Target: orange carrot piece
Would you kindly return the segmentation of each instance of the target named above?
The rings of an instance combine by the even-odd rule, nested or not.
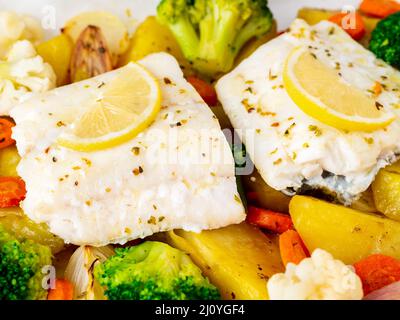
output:
[[[362,39],[366,32],[365,24],[361,15],[357,13],[339,13],[332,16],[332,17],[328,20],[336,24],[344,29],[354,40],[358,40]],[[354,14],[355,21],[352,21],[352,15]]]
[[[17,177],[0,177],[0,208],[5,208],[9,207],[18,206],[20,202],[25,199],[26,193],[25,183],[21,178]]]
[[[15,125],[12,121],[9,120],[4,118],[0,118],[0,149],[2,149],[14,144],[16,140],[13,140],[11,136],[12,134],[12,127],[16,126]]]
[[[294,230],[288,230],[279,236],[279,244],[282,261],[286,267],[288,263],[298,264],[304,259],[309,257],[309,253],[302,240],[299,234]]]
[[[390,15],[400,11],[400,4],[395,1],[391,0],[363,0],[363,1],[360,6],[360,11],[367,15],[379,18],[385,18]]]
[[[216,106],[218,102],[218,100],[216,92],[213,86],[203,80],[193,76],[189,76],[187,79],[189,83],[193,86],[203,99],[209,106]]]
[[[261,228],[280,234],[288,230],[293,229],[293,223],[289,215],[284,214],[275,212],[268,210],[255,207],[249,206],[248,210],[247,221],[251,224],[255,225]]]
[[[375,291],[395,282],[400,281],[400,260],[387,256],[380,254],[374,254],[354,264],[355,271],[362,281],[365,296],[371,292]]]
[[[47,299],[50,300],[73,300],[73,286],[69,281],[62,279],[56,279],[55,286],[55,288],[49,290]]]

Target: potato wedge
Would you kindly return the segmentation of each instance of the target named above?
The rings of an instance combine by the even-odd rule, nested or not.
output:
[[[306,21],[309,25],[314,25],[324,20],[328,20],[329,18],[335,14],[339,13],[341,11],[335,10],[329,10],[313,8],[306,8],[299,9],[297,17]]]
[[[123,66],[132,61],[137,61],[152,53],[167,52],[174,56],[178,61],[186,76],[193,73],[189,63],[185,58],[178,44],[173,35],[168,28],[160,24],[154,16],[150,16],[139,25],[130,42],[129,48],[125,54],[121,58],[119,62],[119,66]]]
[[[0,150],[0,176],[5,177],[14,177],[18,176],[17,170],[16,169],[20,159],[16,146],[10,146],[8,147]]]
[[[124,54],[128,48],[129,44],[129,36],[127,27],[118,17],[108,12],[98,11],[92,12],[85,12],[74,17],[68,21],[63,29],[63,33],[67,35],[72,39],[74,43],[77,41],[83,30],[90,25],[93,26],[99,27],[104,35],[113,58],[113,64],[116,65],[120,56]]]
[[[257,204],[263,208],[268,209],[279,212],[285,213],[289,213],[289,203],[291,198],[267,185],[260,175],[256,169],[253,174],[246,176],[242,176],[242,181],[245,188],[247,192],[255,192],[257,196]]]
[[[69,69],[72,53],[73,48],[73,44],[70,38],[64,34],[61,34],[49,40],[38,45],[36,49],[38,53],[43,59],[43,60],[51,65],[57,77],[57,86],[61,86],[67,84],[69,81]]]
[[[370,187],[368,190],[363,193],[362,193],[361,197],[352,203],[350,207],[355,210],[356,210],[369,213],[377,213],[378,209],[376,208],[372,190]]]
[[[388,166],[381,170],[384,170],[395,173],[400,174],[400,161],[398,161],[392,164],[393,165]]]
[[[400,223],[396,221],[372,214],[365,213],[341,206],[333,204],[310,197],[300,196],[295,196],[290,203],[290,214],[296,229],[301,236],[310,252],[318,248],[324,249],[329,252],[336,258],[341,260],[347,264],[352,264],[374,253],[379,253],[391,256],[400,259]]]
[[[14,207],[10,208],[4,208],[0,209],[0,224],[4,227],[6,231],[13,233],[19,239],[28,239],[43,245],[49,246],[53,254],[60,252],[64,247],[64,241],[60,238],[56,236],[49,232],[47,226],[43,224],[38,224],[29,219],[23,212],[19,207]]]
[[[372,185],[373,194],[376,205],[378,210],[389,218],[400,221],[400,174],[395,171],[391,171],[391,166],[386,169],[381,169]],[[393,168],[396,170],[396,167]]]
[[[196,264],[201,268],[203,272],[220,291],[223,298],[229,300],[233,299],[252,300],[257,300],[268,299],[266,284],[268,279],[274,274],[284,270],[280,257],[279,249],[277,240],[275,236],[268,236],[264,234],[257,228],[245,223],[216,230],[204,231],[199,234],[190,232],[180,231],[171,232],[167,233],[167,242],[171,245],[188,253]]]

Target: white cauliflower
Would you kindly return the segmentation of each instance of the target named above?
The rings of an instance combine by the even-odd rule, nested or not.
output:
[[[13,106],[29,97],[31,93],[44,92],[55,87],[56,81],[56,76],[51,66],[43,61],[43,60],[37,53],[31,41],[37,42],[42,37],[40,25],[32,18],[8,12],[0,12],[0,29],[2,32],[0,36],[0,115],[8,115]]]
[[[29,16],[24,15],[20,15],[13,12],[4,11],[0,11],[0,28],[1,32],[0,37],[0,58],[4,58],[13,43],[19,40],[28,40],[36,45],[43,37],[43,31],[41,27],[39,22],[33,18]]]
[[[5,60],[0,60],[0,115],[8,115],[13,106],[29,97],[31,93],[44,92],[55,87],[56,83],[56,76],[51,66],[44,62],[42,58],[38,56],[32,44],[28,40],[16,41],[9,51]]]
[[[269,294],[271,300],[360,300],[363,296],[362,284],[360,279],[355,273],[352,267],[346,265],[342,262],[333,258],[331,254],[321,249],[316,249],[310,258],[306,258],[298,265],[290,263],[287,265],[286,272],[274,275],[268,282],[267,287]]]

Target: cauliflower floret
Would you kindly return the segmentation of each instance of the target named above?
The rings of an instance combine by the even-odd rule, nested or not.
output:
[[[346,265],[342,262],[333,258],[331,254],[321,249],[317,249],[313,253],[311,257],[303,260],[299,265],[289,263],[284,273],[274,275],[269,281],[267,285],[269,295],[271,300],[360,300],[363,296],[362,284],[360,279],[355,273],[351,267]]]
[[[28,40],[35,44],[42,40],[43,36],[43,31],[41,27],[39,22],[33,18],[25,15],[20,15],[12,12],[4,11],[0,11],[0,28],[1,32],[0,37],[0,58],[4,58],[8,51],[15,41],[20,40]]]
[[[8,115],[13,106],[29,97],[31,93],[44,92],[55,87],[56,83],[56,76],[51,66],[43,61],[41,57],[37,55],[32,43],[26,40],[22,40],[14,43],[9,50],[4,60],[0,60],[0,115]]]
[[[43,92],[55,87],[56,81],[55,74],[51,66],[43,61],[41,57],[37,55],[34,45],[38,43],[43,37],[43,31],[39,22],[29,16],[21,15],[12,12],[0,11],[0,115],[8,115],[12,107],[30,96],[30,93]]]

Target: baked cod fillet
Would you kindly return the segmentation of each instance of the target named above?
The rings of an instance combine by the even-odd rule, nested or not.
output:
[[[26,183],[27,195],[21,206],[33,221],[47,223],[51,231],[69,243],[101,246],[110,243],[123,244],[132,239],[143,238],[154,233],[174,229],[181,229],[199,232],[205,229],[212,229],[239,223],[245,219],[245,212],[236,187],[233,156],[220,127],[218,121],[194,89],[184,78],[176,60],[168,54],[161,53],[146,57],[139,63],[155,76],[159,83],[162,93],[161,109],[152,125],[129,142],[111,148],[93,152],[80,152],[59,146],[57,140],[88,107],[87,101],[99,96],[99,90],[125,71],[126,67],[88,80],[67,86],[39,95],[14,109],[12,115],[17,123],[13,135],[22,158],[17,171]]]
[[[217,84],[217,92],[225,110],[265,182],[275,189],[291,195],[313,189],[322,189],[344,203],[349,204],[368,188],[379,169],[397,160],[400,150],[400,121],[398,116],[400,111],[400,73],[380,60],[352,39],[339,27],[326,21],[311,27],[302,20],[296,20],[288,32],[262,46],[251,56],[230,73],[224,76]],[[334,70],[344,83],[361,91],[367,96],[376,99],[378,107],[397,117],[388,127],[371,132],[340,130],[325,124],[309,116],[300,109],[290,97],[283,83],[284,66],[289,55],[297,47],[305,48],[326,66]]]

